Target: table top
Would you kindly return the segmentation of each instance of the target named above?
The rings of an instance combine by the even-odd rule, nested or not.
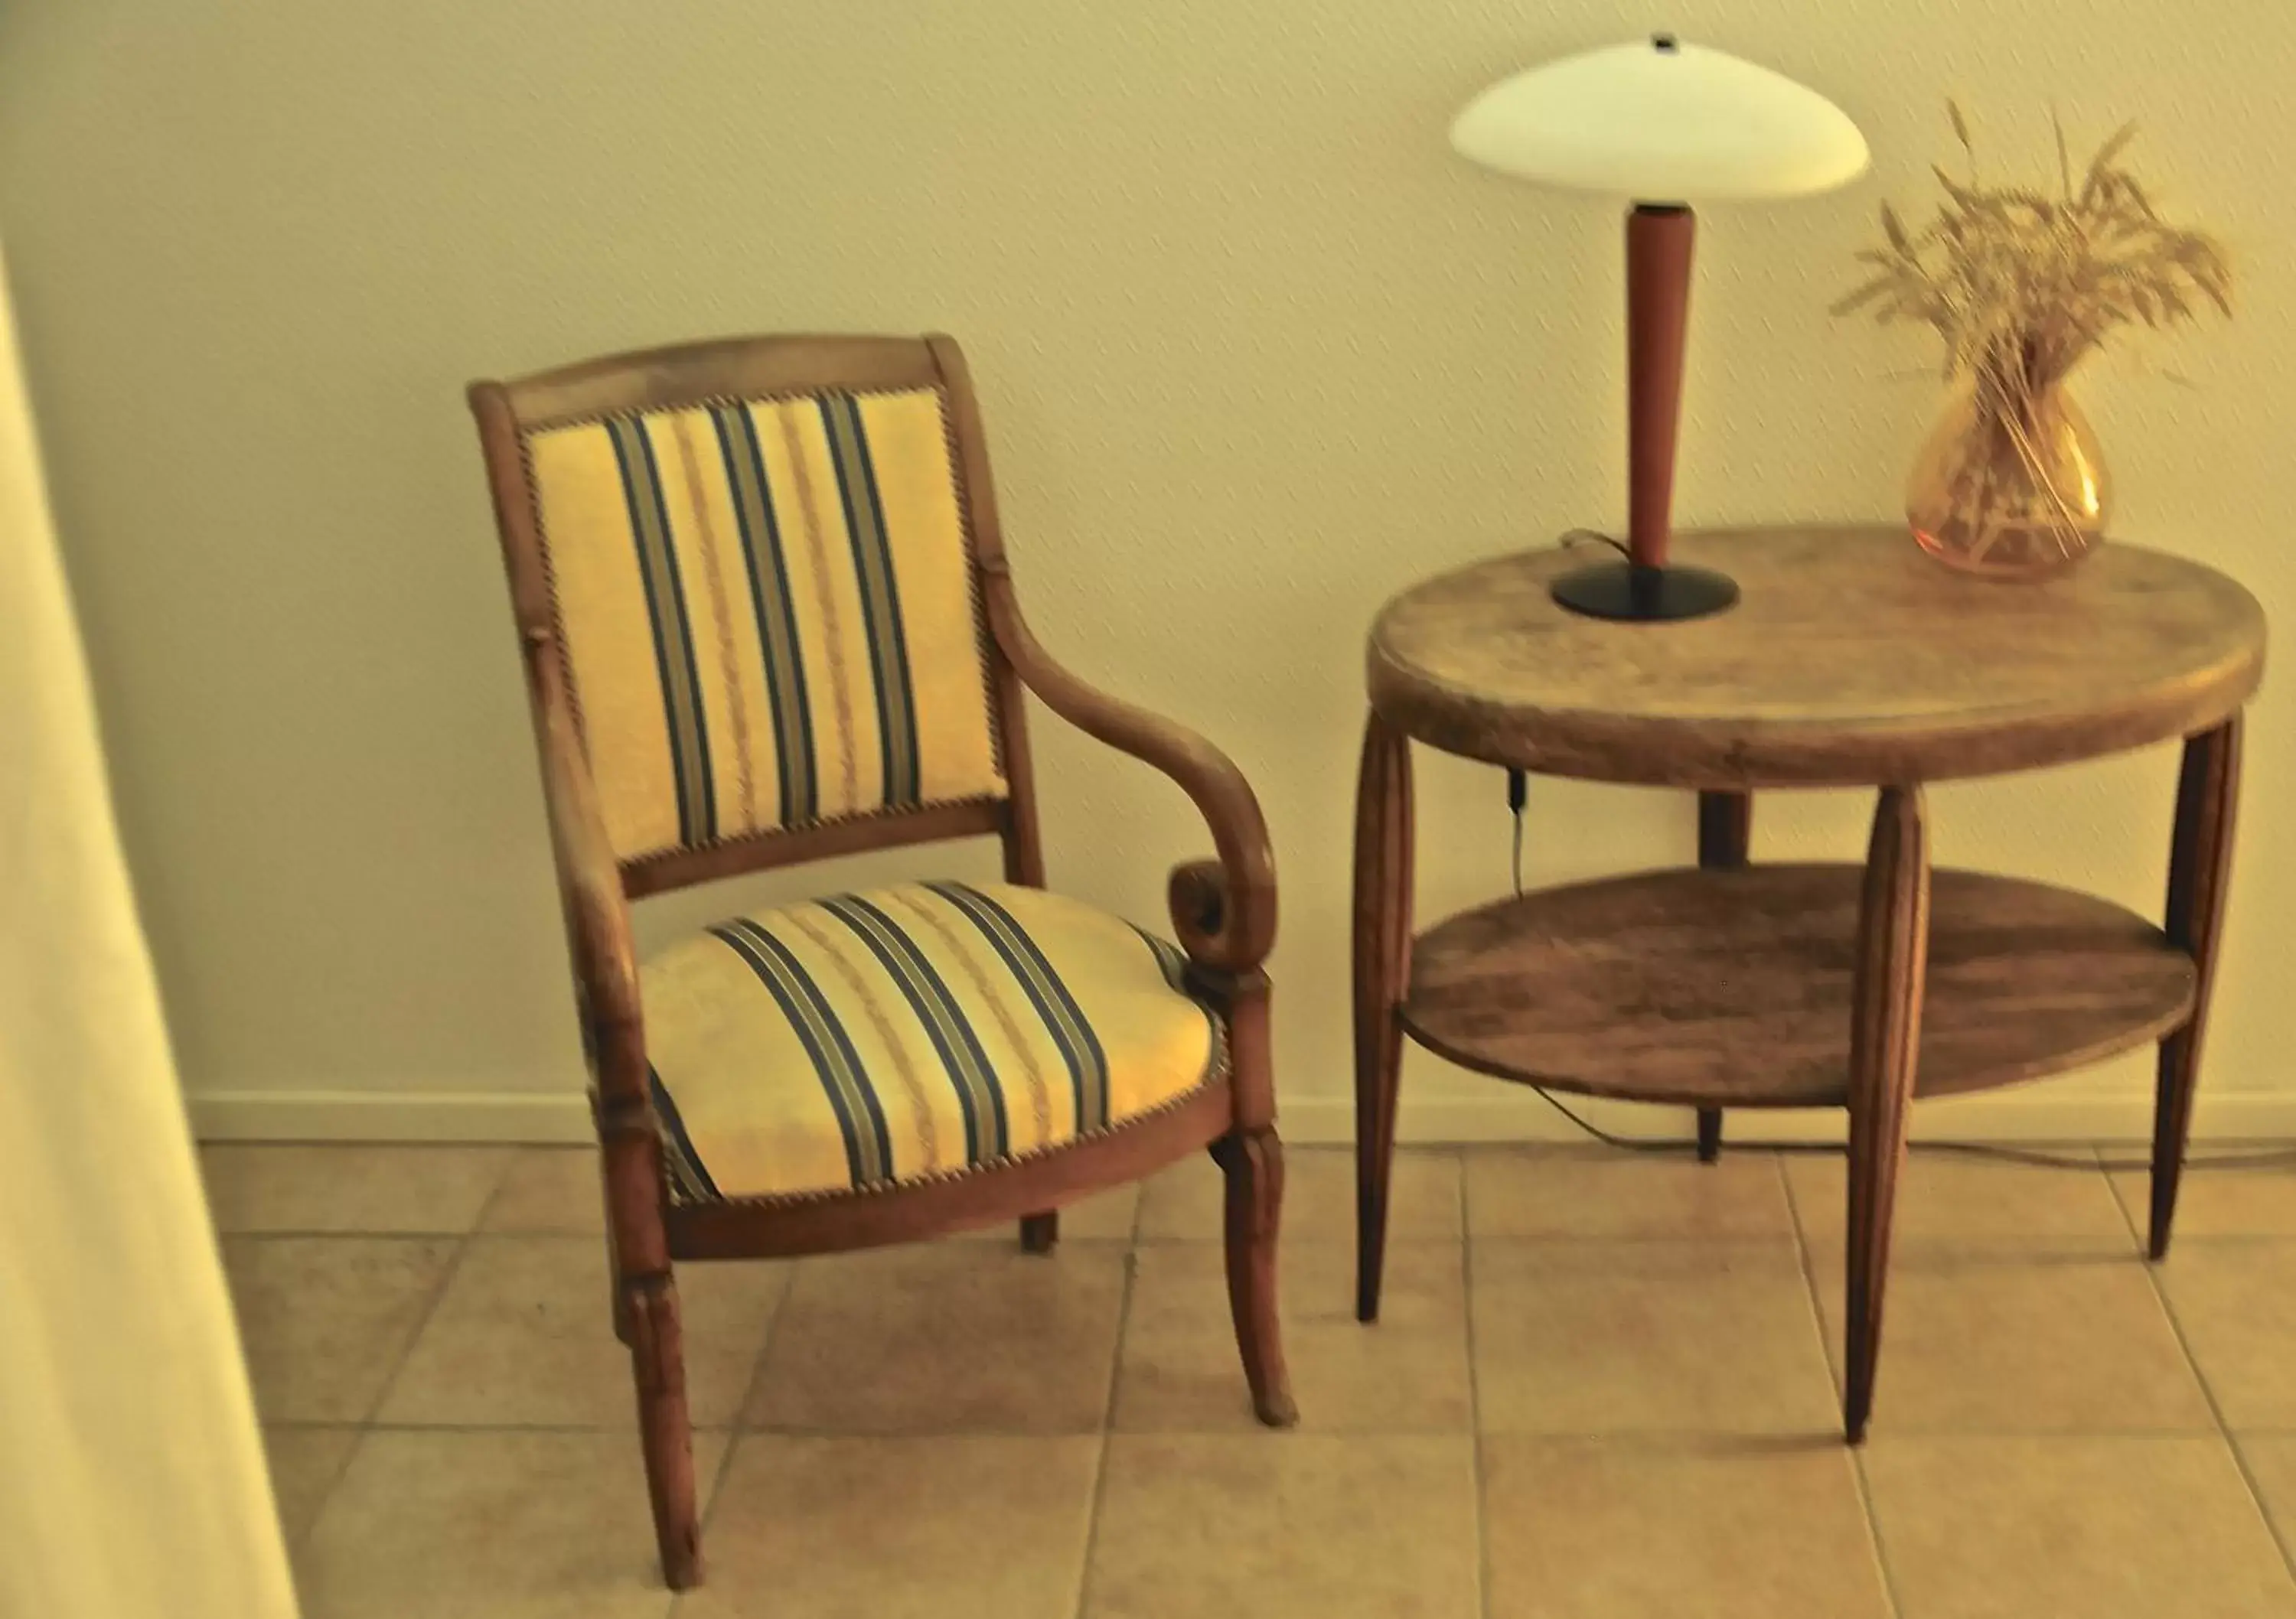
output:
[[[2105,755],[2200,732],[2227,719],[2253,692],[2262,674],[2267,630],[2261,608],[2243,586],[2204,565],[2132,545],[2107,544],[2072,571],[2039,584],[1998,583],[1960,575],[1923,554],[1901,527],[1817,526],[1685,533],[1675,536],[1674,560],[1722,569],[1741,584],[1741,602],[1715,617],[1669,624],[1618,623],[1578,616],[1553,602],[1547,589],[1554,576],[1600,559],[1601,551],[1553,547],[1495,558],[1415,585],[1388,602],[1374,623],[1367,656],[1370,700],[1385,721],[1422,742],[1468,757],[1581,779],[1713,789],[1900,783],[1987,774]]]

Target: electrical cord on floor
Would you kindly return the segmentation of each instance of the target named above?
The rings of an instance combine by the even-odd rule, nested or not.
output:
[[[1909,1145],[1912,1151],[1969,1157],[2046,1168],[2088,1172],[2147,1171],[2150,1159],[2079,1157],[1991,1142],[1949,1141],[1915,1141]],[[1660,1154],[1694,1152],[1697,1143],[1691,1138],[1657,1138],[1622,1136],[1595,1124],[1546,1088],[1533,1084],[1529,1088],[1578,1130],[1604,1146],[1622,1151]],[[2296,1148],[2277,1148],[2260,1150],[2188,1157],[2187,1171],[2296,1169]],[[1749,1149],[1794,1155],[1841,1155],[1846,1149],[1832,1142],[1763,1143]]]
[[[1647,1153],[1665,1153],[1696,1149],[1694,1140],[1629,1137],[1618,1135],[1593,1124],[1545,1087],[1533,1084],[1529,1088],[1554,1109],[1583,1132],[1605,1146],[1620,1150]]]

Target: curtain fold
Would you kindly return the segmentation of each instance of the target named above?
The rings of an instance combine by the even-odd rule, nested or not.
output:
[[[10,307],[0,299],[0,1615],[51,1619],[283,1619],[296,1611],[256,1419],[147,953],[118,843],[83,654],[54,542]]]

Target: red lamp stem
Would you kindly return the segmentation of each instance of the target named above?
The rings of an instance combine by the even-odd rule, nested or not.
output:
[[[1695,233],[1694,216],[1688,207],[1640,204],[1629,210],[1626,222],[1629,413],[1629,553],[1636,567],[1661,568],[1667,561],[1692,260]]]

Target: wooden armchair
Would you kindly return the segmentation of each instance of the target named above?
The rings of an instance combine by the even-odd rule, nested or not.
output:
[[[679,1589],[701,1573],[673,1261],[807,1255],[913,1239],[1008,1218],[1034,1251],[1053,1247],[1058,1205],[1208,1147],[1226,1174],[1227,1288],[1253,1407],[1273,1427],[1295,1419],[1278,1338],[1274,1266],[1283,1169],[1274,1123],[1265,961],[1276,928],[1273,858],[1256,797],[1231,762],[1200,736],[1090,687],[1053,660],[1023,623],[1004,551],[976,401],[956,343],[936,337],[758,337],[622,355],[471,389],[521,634],[602,1144],[615,1329],[632,1353],[645,1464],[666,1580]],[[1073,724],[1176,780],[1209,822],[1218,859],[1176,868],[1168,887],[1177,948],[1080,904],[1046,894],[1022,691]],[[638,963],[628,902],[702,881],[851,852],[982,833],[1002,839],[1005,885],[908,884],[735,917]]]

